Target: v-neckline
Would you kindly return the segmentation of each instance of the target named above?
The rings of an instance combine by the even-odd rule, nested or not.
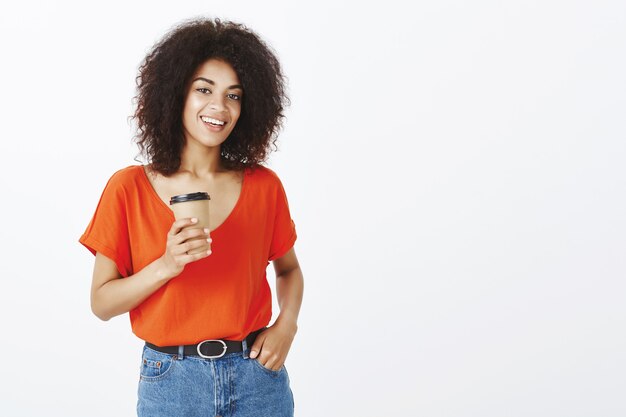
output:
[[[156,199],[158,204],[167,212],[172,220],[175,220],[174,212],[165,203],[161,198],[150,181],[145,170],[145,165],[137,165],[141,172],[141,176],[144,180],[146,185],[154,199]],[[210,232],[212,234],[221,229],[231,219],[242,204],[243,197],[247,182],[246,178],[248,174],[248,168],[244,168],[241,187],[239,195],[235,205],[223,222]]]

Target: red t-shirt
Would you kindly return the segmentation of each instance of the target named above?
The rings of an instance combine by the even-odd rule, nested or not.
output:
[[[233,210],[224,222],[211,232],[211,255],[186,265],[182,273],[169,281],[130,312],[132,330],[139,338],[160,346],[198,343],[207,339],[243,340],[250,332],[268,325],[272,315],[272,296],[266,276],[266,269],[270,261],[279,258],[291,249],[297,237],[294,223],[291,218],[285,191],[276,173],[267,167],[258,165],[245,170],[241,193]],[[115,172],[107,183],[90,223],[79,241],[94,254],[100,252],[115,262],[122,277],[133,275],[162,255],[166,247],[167,234],[175,219],[172,211],[159,197],[149,181],[142,165],[132,165]]]

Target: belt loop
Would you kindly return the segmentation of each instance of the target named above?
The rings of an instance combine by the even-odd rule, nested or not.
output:
[[[242,344],[243,357],[244,359],[248,359],[249,358],[247,350],[247,341],[244,337],[244,341],[243,339]]]
[[[179,345],[178,350],[178,358],[179,360],[183,360],[184,358],[184,345]]]

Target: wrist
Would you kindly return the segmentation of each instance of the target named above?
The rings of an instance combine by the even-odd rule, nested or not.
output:
[[[173,278],[174,276],[169,269],[164,261],[162,257],[157,259],[152,263],[153,271],[153,275],[158,282],[166,282]]]
[[[286,329],[289,331],[294,335],[296,334],[298,329],[297,322],[296,318],[294,317],[289,316],[285,314],[279,314],[279,315],[275,323],[275,325],[277,325],[282,328]]]

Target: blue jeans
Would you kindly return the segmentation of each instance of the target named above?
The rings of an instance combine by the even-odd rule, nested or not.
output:
[[[287,371],[284,365],[277,372],[266,368],[256,359],[249,358],[250,348],[246,346],[243,352],[227,353],[222,358],[208,359],[197,356],[183,356],[158,352],[144,345],[142,357],[138,390],[137,412],[139,417],[215,416],[230,417],[292,417],[294,412],[294,402]]]

